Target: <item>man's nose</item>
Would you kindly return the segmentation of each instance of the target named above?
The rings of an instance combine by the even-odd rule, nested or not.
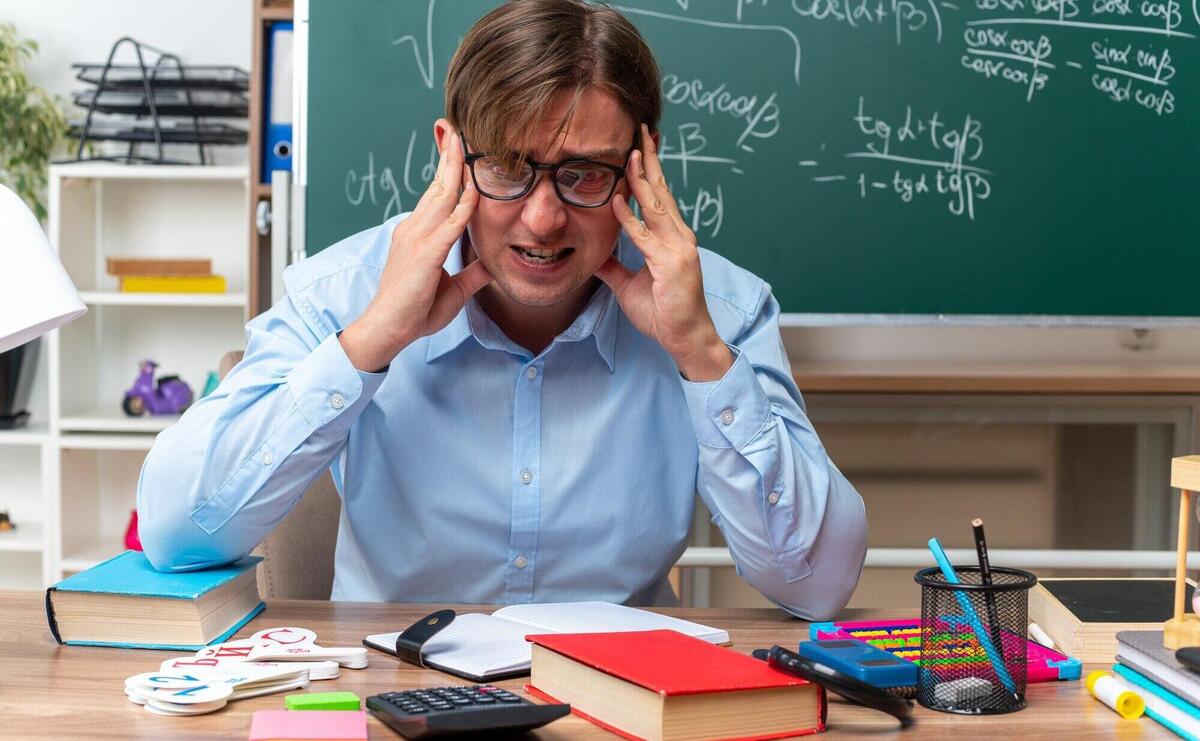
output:
[[[534,235],[548,236],[565,227],[567,215],[566,211],[567,207],[559,198],[551,181],[551,173],[539,173],[533,188],[523,199],[522,222]]]

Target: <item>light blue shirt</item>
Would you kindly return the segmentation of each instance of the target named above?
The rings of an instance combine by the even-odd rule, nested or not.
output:
[[[359,372],[347,358],[336,335],[359,316],[376,293],[393,229],[401,216],[351,237],[285,270],[286,298],[248,324],[246,356],[213,392],[159,436],[144,465],[138,489],[139,533],[150,562],[159,570],[188,570],[228,562],[247,554],[288,514],[312,480],[330,466],[342,500],[333,600],[504,604],[595,599],[631,604],[670,604],[676,601],[666,576],[686,546],[697,490],[727,541],[740,575],[769,599],[804,618],[829,618],[844,606],[856,585],[866,551],[866,522],[861,498],[830,460],[806,415],[781,341],[778,306],[765,282],[712,252],[700,251],[707,303],[718,331],[736,356],[733,366],[719,382],[695,383],[683,379],[666,350],[631,326],[608,287],[601,285],[572,325],[536,357],[507,338],[473,299],[444,330],[410,344],[382,373]],[[642,255],[623,233],[616,254],[632,270],[642,265]],[[461,245],[454,245],[445,266],[452,275],[462,268]]]

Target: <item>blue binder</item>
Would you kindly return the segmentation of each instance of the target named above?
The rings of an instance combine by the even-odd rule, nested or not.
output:
[[[292,170],[292,72],[293,24],[289,22],[280,22],[272,25],[269,32],[266,54],[266,79],[263,124],[263,147],[260,179],[262,183],[270,183],[272,170]]]

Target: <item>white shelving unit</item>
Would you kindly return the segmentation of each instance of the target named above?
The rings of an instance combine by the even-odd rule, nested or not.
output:
[[[243,348],[250,266],[246,242],[249,175],[246,167],[210,166],[134,166],[92,162],[51,166],[49,184],[49,237],[89,309],[88,315],[44,338],[34,385],[30,425],[0,434],[0,509],[8,509],[18,528],[0,534],[0,588],[40,589],[124,550],[123,535],[133,508],[139,471],[157,433],[174,423],[179,416],[129,418],[120,410],[124,392],[137,377],[139,361],[148,357],[158,362],[160,375],[180,375],[198,394],[225,351]],[[116,279],[105,272],[107,257],[202,257],[212,259],[214,272],[227,278],[227,294],[120,293]]]

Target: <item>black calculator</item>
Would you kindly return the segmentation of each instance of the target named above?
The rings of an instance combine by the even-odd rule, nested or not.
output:
[[[366,706],[369,711],[398,733],[408,738],[423,738],[445,735],[476,733],[482,734],[513,733],[533,729],[569,714],[570,706],[566,704],[535,704],[504,689],[486,685],[450,686],[381,693],[367,697]]]

